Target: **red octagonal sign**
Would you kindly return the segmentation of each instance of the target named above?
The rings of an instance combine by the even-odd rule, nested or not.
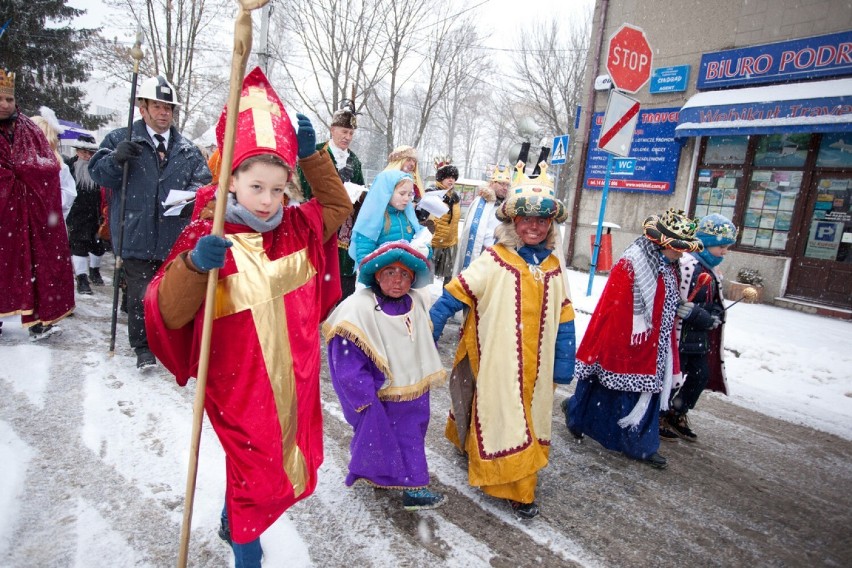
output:
[[[610,38],[606,66],[613,83],[619,89],[631,93],[637,92],[650,78],[652,66],[652,50],[643,31],[639,28],[628,24],[623,24]]]

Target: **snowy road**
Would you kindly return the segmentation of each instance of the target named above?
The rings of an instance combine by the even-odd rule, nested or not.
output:
[[[264,535],[265,566],[449,566],[626,566],[688,563],[695,566],[804,565],[844,566],[852,556],[848,527],[852,517],[852,444],[849,439],[770,417],[715,395],[705,396],[692,416],[701,441],[668,443],[659,450],[669,459],[670,469],[660,472],[602,449],[592,441],[577,445],[566,432],[557,405],[574,387],[557,389],[551,464],[541,475],[538,496],[543,515],[525,525],[513,519],[507,506],[467,486],[465,464],[442,435],[450,400],[445,388],[434,392],[427,450],[434,484],[448,495],[447,505],[434,511],[411,513],[401,510],[398,494],[344,486],[350,434],[327,377],[323,377],[325,460],[316,494],[293,508]],[[62,323],[65,332],[43,344],[31,344],[13,317],[5,319],[0,350],[0,567],[173,567],[177,555],[190,433],[193,388],[181,389],[161,367],[143,374],[136,371],[121,317],[117,355],[107,356],[111,288],[105,287],[79,300],[76,315]],[[190,566],[224,567],[232,564],[230,550],[216,536],[224,484],[224,457],[208,425],[203,433],[190,554]],[[446,364],[451,360],[456,328],[449,326],[440,346]]]

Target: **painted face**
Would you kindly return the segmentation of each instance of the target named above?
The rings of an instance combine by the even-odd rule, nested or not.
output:
[[[380,270],[376,276],[377,281],[383,293],[387,296],[393,298],[399,298],[408,293],[412,284],[412,276],[409,271],[399,266],[391,265]]]
[[[413,173],[417,165],[417,161],[413,158],[407,158],[403,163],[401,169],[404,172],[409,173]]]
[[[683,254],[682,252],[671,249],[665,248],[661,252],[665,258],[671,262],[677,261]]]
[[[724,258],[724,256],[728,253],[729,249],[729,244],[724,246],[713,246],[707,247],[707,250],[712,256]]]
[[[440,182],[443,187],[449,190],[454,188],[456,181],[456,179],[451,177],[447,177]]]
[[[278,165],[259,162],[251,165],[247,170],[235,172],[233,176],[230,191],[236,195],[237,202],[261,220],[265,221],[272,217],[281,208],[286,196],[285,191],[289,177],[288,169]]]
[[[140,112],[147,126],[148,126],[158,134],[162,134],[169,130],[173,119],[174,105],[164,102],[146,99],[143,105],[140,106]]]
[[[529,245],[537,245],[544,241],[546,237],[552,221],[551,218],[518,216],[514,218],[515,229],[524,244]]]
[[[390,205],[396,209],[402,211],[413,200],[413,183],[410,179],[406,179],[399,182],[396,186],[390,200]]]
[[[15,110],[15,97],[11,95],[0,95],[0,120],[4,120],[9,118],[13,114]]]
[[[500,199],[505,199],[509,188],[509,182],[493,182],[492,187],[495,192],[496,196]]]
[[[355,131],[351,129],[340,126],[332,126],[330,129],[332,140],[335,146],[343,150],[348,150]]]

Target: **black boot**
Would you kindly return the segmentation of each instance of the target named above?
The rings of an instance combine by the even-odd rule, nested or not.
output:
[[[89,284],[88,278],[86,274],[79,274],[76,276],[77,284],[77,293],[83,295],[92,295],[93,292]]]
[[[100,273],[99,268],[93,268],[89,267],[89,279],[91,284],[99,286],[104,285],[104,281]]]

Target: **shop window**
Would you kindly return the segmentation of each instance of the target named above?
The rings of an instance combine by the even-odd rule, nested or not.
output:
[[[703,162],[708,165],[733,164],[743,164],[747,153],[749,138],[748,136],[712,136],[708,138]]]
[[[753,170],[748,188],[746,207],[743,217],[739,243],[744,246],[780,251],[785,250],[793,216],[801,187],[803,173],[799,171],[769,170]]]
[[[822,137],[819,149],[816,165],[821,168],[835,168],[852,169],[852,136],[848,133],[825,133]]]
[[[852,179],[826,177],[819,180],[817,186],[817,197],[812,216],[805,252],[805,257],[841,262],[852,262],[852,256],[849,251],[852,247]]]
[[[753,161],[755,167],[777,167],[792,168],[804,166],[812,134],[808,133],[795,134],[773,134],[760,137]]]
[[[739,169],[700,169],[698,175],[698,185],[694,216],[700,218],[713,213],[718,213],[730,219],[734,219],[734,212],[738,197],[743,187],[743,171]]]

